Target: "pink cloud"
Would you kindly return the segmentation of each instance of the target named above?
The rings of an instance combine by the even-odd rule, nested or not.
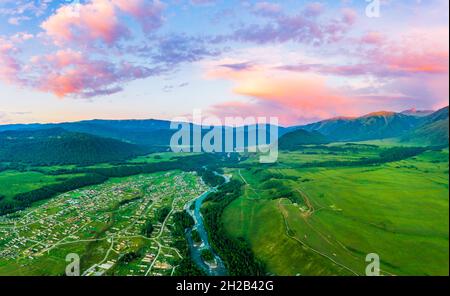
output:
[[[226,102],[214,105],[207,111],[208,113],[222,118],[229,117],[262,117],[273,116],[277,117],[281,125],[291,125],[292,123],[307,122],[318,120],[320,118],[308,117],[303,117],[292,110],[280,105],[256,100],[251,100],[246,102],[238,101],[234,101]]]
[[[354,103],[350,98],[346,97],[336,89],[332,89],[326,85],[326,81],[322,77],[316,76],[311,76],[295,75],[284,77],[275,74],[264,77],[252,78],[249,80],[240,82],[234,90],[236,94],[258,99],[266,102],[283,106],[290,110],[294,111],[299,117],[306,118],[310,117],[315,118],[319,117],[323,118],[338,115],[354,115],[358,110]]]
[[[125,62],[119,63],[114,63],[102,60],[97,60],[91,59],[80,52],[69,50],[60,50],[53,54],[32,58],[33,67],[32,72],[37,73],[38,78],[34,81],[29,81],[29,84],[41,91],[52,93],[59,97],[72,96],[85,97],[83,98],[99,95],[111,94],[122,90],[122,84],[132,80],[148,77],[157,73],[157,70],[139,66],[135,66]]]
[[[148,67],[142,63],[134,64],[118,61],[120,54],[133,54],[122,49],[120,41],[131,37],[131,29],[125,25],[129,24],[125,17],[129,16],[141,25],[143,31],[147,33],[160,27],[163,20],[162,13],[165,6],[158,0],[151,1],[137,0],[93,0],[82,4],[70,4],[64,5],[59,8],[40,25],[46,36],[52,40],[57,49],[52,53],[35,56],[30,59],[31,63],[21,68],[19,61],[13,59],[10,52],[5,49],[1,54],[2,76],[13,77],[21,70],[25,70],[21,74],[28,78],[23,81],[25,85],[38,90],[52,93],[59,97],[71,96],[80,97],[89,97],[114,93],[122,90],[123,84],[132,80],[144,78],[161,73],[161,69]],[[28,34],[22,34],[14,37],[21,42],[25,41],[33,37]],[[110,49],[106,52],[95,46],[106,44]],[[114,49],[115,59],[110,57]]]
[[[342,21],[347,24],[349,25],[353,25],[356,21],[357,17],[357,12],[354,10],[350,8],[345,8],[341,10],[342,17]]]
[[[84,4],[74,4],[62,6],[41,25],[48,36],[54,40],[57,45],[63,45],[67,43],[76,43],[84,47],[92,45],[91,43],[99,41],[111,46],[123,39],[130,37],[131,33],[121,18],[122,14],[130,16],[140,23],[144,31],[148,33],[160,27],[163,22],[162,12],[166,6],[158,0],[149,1],[141,0],[93,0]]]
[[[404,73],[422,73],[439,74],[448,73],[448,69],[449,55],[448,51],[441,51],[431,48],[427,49],[411,50],[406,50],[402,52],[392,52],[386,53],[378,58],[384,60],[388,67],[394,71],[398,71]]]
[[[448,76],[448,51],[438,46],[412,46],[408,43],[388,43],[381,38],[375,47],[364,48],[363,52],[354,55],[354,63],[343,63],[339,65],[320,63],[280,65],[276,57],[266,58],[265,63],[251,63],[245,62],[250,57],[242,57],[238,60],[223,60],[208,65],[206,78],[226,80],[234,83],[233,93],[241,96],[244,101],[220,104],[213,107],[212,112],[225,115],[262,114],[269,116],[278,116],[284,125],[308,122],[319,119],[325,119],[339,115],[350,116],[358,116],[372,111],[385,109],[400,111],[411,107],[428,108],[443,106],[448,99],[448,84],[444,78]],[[335,77],[348,77],[352,79],[349,84],[337,83]],[[389,45],[392,49],[395,45],[397,50],[384,50]],[[371,77],[374,84],[363,76]]]
[[[110,45],[129,34],[128,30],[120,23],[114,6],[112,2],[107,0],[94,0],[90,3],[82,4],[66,5],[61,7],[41,25],[47,35],[54,39],[55,43],[59,45],[70,42],[76,42],[88,46],[90,42],[101,41]]]
[[[236,70],[232,68],[220,66],[212,69],[206,74],[209,79],[222,79],[229,80],[235,83],[233,93],[247,99],[247,101],[220,104],[213,107],[211,112],[223,116],[237,116],[252,115],[277,116],[282,124],[287,125],[305,122],[342,115],[352,116],[360,114],[362,102],[351,96],[347,96],[338,89],[329,87],[325,78],[318,75],[292,73],[259,66]]]
[[[372,32],[368,32],[361,38],[361,42],[365,43],[366,44],[380,44],[384,42],[385,41],[385,37],[382,33],[375,31],[370,31]]]
[[[442,34],[426,34],[427,38],[422,35],[414,34],[409,34],[398,40],[389,40],[379,32],[373,31],[362,36],[358,40],[362,42],[363,46],[357,48],[358,50],[346,54],[354,60],[352,63],[332,64],[319,63],[315,64],[309,64],[303,63],[280,66],[279,69],[298,72],[307,72],[349,77],[365,75],[380,78],[392,78],[425,74],[434,75],[439,75],[448,74],[449,70],[449,58],[448,43],[442,42],[446,37]]]
[[[19,83],[20,79],[19,74],[21,70],[21,67],[18,61],[15,57],[19,50],[15,46],[12,42],[1,38],[0,36],[0,79],[8,82],[15,83]]]
[[[70,49],[64,50],[58,50],[56,53],[42,56],[35,56],[30,60],[35,64],[40,64],[41,67],[45,65],[54,69],[59,69],[64,68],[70,65],[75,65],[82,64],[85,58],[80,51],[74,51]]]
[[[448,28],[443,28],[432,31],[412,29],[408,32],[403,33],[401,37],[389,40],[379,40],[375,49],[370,49],[362,53],[361,58],[374,64],[384,65],[391,70],[403,73],[422,73],[439,74],[448,73],[449,52],[448,47]]]

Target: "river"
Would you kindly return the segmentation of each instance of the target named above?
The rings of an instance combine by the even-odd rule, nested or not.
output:
[[[187,238],[192,258],[195,263],[205,272],[209,275],[214,276],[222,276],[227,275],[227,271],[222,259],[220,258],[212,248],[209,242],[208,234],[205,228],[204,222],[201,213],[201,208],[204,201],[210,193],[217,191],[217,187],[215,187],[201,195],[186,205],[186,211],[193,217],[195,224],[192,228],[187,230]],[[207,249],[211,251],[215,258],[215,264],[212,265],[205,263],[201,257],[201,251]],[[201,244],[195,244],[192,238],[192,230],[197,230],[201,239]],[[220,175],[225,178],[225,183],[229,183],[230,178],[224,175]],[[193,203],[195,205],[192,207]]]

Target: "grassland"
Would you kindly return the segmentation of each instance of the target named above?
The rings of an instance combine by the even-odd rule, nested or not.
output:
[[[377,158],[381,152],[399,143],[394,141],[373,142],[303,146],[299,151],[281,152],[277,164],[269,166],[260,165],[258,155],[246,155],[238,165],[231,163],[224,171],[245,182],[245,193],[227,207],[221,221],[230,235],[247,241],[258,259],[265,263],[268,274],[287,275],[365,275],[366,254],[376,253],[380,256],[382,275],[449,275],[449,250],[448,149],[435,151],[430,150],[404,160],[373,165],[345,166],[341,164]],[[173,235],[173,211],[164,224],[157,220],[159,210],[168,207],[180,212],[187,202],[205,189],[195,174],[171,171],[162,173],[110,179],[103,184],[77,189],[37,203],[23,211],[7,216],[0,217],[0,275],[59,275],[64,273],[65,257],[68,253],[81,254],[82,272],[89,275],[168,275],[173,274],[181,259],[177,243],[185,239]],[[5,196],[0,204],[16,195],[76,177],[77,175],[51,175],[52,171],[75,168],[75,166],[32,167],[27,171],[0,171],[0,196]],[[132,159],[129,164],[172,161],[192,154],[159,153]],[[149,220],[156,227],[150,238],[143,236],[141,230]],[[115,164],[104,163],[94,167],[109,168]],[[124,255],[131,257],[124,261]]]
[[[15,171],[4,171],[0,173],[0,195],[5,196],[5,200],[12,199],[16,194],[26,192],[40,188],[46,185],[54,184],[71,177],[81,176],[79,174],[65,175],[60,175],[56,176],[48,175],[38,172],[30,171],[23,172]]]
[[[174,161],[178,158],[182,157],[186,157],[200,154],[198,153],[179,153],[175,154],[171,152],[165,152],[161,153],[156,153],[137,157],[130,160],[127,162],[134,163],[156,163],[164,161]]]
[[[380,255],[382,275],[449,275],[449,250],[448,149],[440,151],[428,151],[418,156],[401,161],[372,166],[353,167],[299,168],[298,163],[325,161],[335,157],[349,160],[372,156],[380,151],[376,147],[362,146],[358,151],[332,153],[320,148],[313,153],[298,152],[282,153],[276,166],[263,170],[258,168],[253,157],[245,161],[250,167],[232,170],[235,178],[240,178],[247,183],[245,193],[226,209],[222,221],[231,235],[244,238],[249,242],[257,257],[266,263],[268,273],[284,275],[365,275],[365,256],[371,252]]]

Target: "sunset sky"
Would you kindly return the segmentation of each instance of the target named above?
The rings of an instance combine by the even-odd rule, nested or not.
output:
[[[300,124],[338,116],[356,116],[379,110],[401,111],[409,108],[436,109],[449,105],[449,29],[448,0],[382,0],[379,17],[371,18],[366,15],[367,0],[304,1],[300,0],[269,1],[209,0],[83,0],[79,1],[31,0],[0,0],[0,124],[40,122],[56,122],[98,118],[107,119],[153,118],[164,119],[191,114],[194,108],[201,108],[205,114],[224,116],[278,116],[282,125]]]

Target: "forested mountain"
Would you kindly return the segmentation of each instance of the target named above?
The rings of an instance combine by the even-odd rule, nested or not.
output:
[[[101,137],[110,138],[143,146],[152,147],[156,150],[165,150],[167,147],[174,130],[170,130],[170,121],[154,120],[149,120],[94,120],[75,122],[52,124],[41,124],[19,125],[0,126],[0,131],[11,130],[30,130],[56,128],[62,128],[68,131],[80,133],[86,133]]]
[[[325,144],[330,142],[320,133],[316,131],[309,132],[305,130],[300,129],[283,135],[279,140],[279,149],[284,150],[294,150],[298,148],[303,145],[316,144]]]
[[[0,132],[0,162],[4,162],[23,163],[35,165],[88,164],[125,160],[135,156],[145,153],[144,149],[138,146],[112,139],[95,136],[83,133],[70,132],[60,128],[53,128],[49,129],[10,131]]]

